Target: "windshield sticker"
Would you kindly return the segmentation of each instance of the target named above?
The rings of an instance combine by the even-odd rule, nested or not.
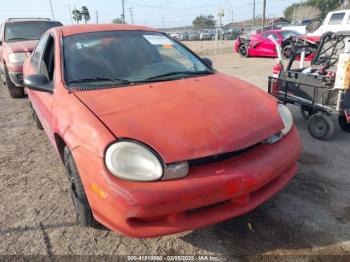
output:
[[[76,44],[76,48],[79,50],[85,48],[91,48],[91,47],[99,45],[101,42],[101,40],[94,40],[90,41],[82,42],[77,42]]]
[[[169,49],[174,48],[173,45],[166,44],[161,46],[165,49]]]
[[[164,36],[158,35],[143,35],[143,36],[150,44],[155,45],[174,45],[174,44],[171,40]]]

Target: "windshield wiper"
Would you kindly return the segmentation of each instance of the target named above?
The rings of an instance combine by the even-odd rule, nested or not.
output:
[[[128,80],[124,79],[120,79],[116,78],[116,79],[100,77],[95,77],[97,78],[89,78],[73,80],[68,82],[68,84],[86,83],[103,82],[114,82],[124,84],[131,84],[132,82]]]
[[[195,76],[200,75],[204,75],[213,74],[213,72],[209,71],[176,71],[178,72],[173,72],[159,75],[148,78],[143,81],[150,81],[159,79],[170,76],[185,75],[193,75]]]

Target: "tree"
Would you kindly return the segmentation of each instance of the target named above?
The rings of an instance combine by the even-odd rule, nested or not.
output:
[[[193,27],[197,28],[198,29],[210,28],[214,28],[216,23],[216,22],[213,15],[201,15],[197,17],[196,17],[193,22]]]
[[[294,10],[301,6],[303,7],[308,6],[318,7],[321,12],[319,17],[324,18],[328,13],[329,12],[335,10],[340,7],[341,1],[337,0],[307,0],[307,1],[301,4],[295,3],[288,7],[284,10],[284,14],[285,18],[289,20],[293,20],[293,16]],[[310,16],[312,15],[311,13]]]
[[[123,19],[121,18],[116,18],[112,20],[112,23],[117,24],[123,24]]]
[[[297,21],[301,21],[309,19],[315,19],[320,17],[321,15],[321,11],[318,7],[309,5],[300,5],[293,9],[292,17]]]
[[[75,9],[72,11],[73,19],[78,25],[79,23],[82,19],[82,15],[80,11],[77,9]]]
[[[82,17],[84,20],[85,24],[87,24],[87,22],[91,19],[89,11],[87,7],[86,6],[82,6],[82,8],[80,12]]]

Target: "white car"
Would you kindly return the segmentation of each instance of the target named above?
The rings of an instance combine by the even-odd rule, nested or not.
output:
[[[321,27],[313,33],[309,35],[312,36],[322,36],[324,33],[329,32],[342,32],[346,31],[350,32],[350,9],[346,10],[344,10],[336,11],[328,13],[328,14],[323,23]]]
[[[350,9],[346,10],[343,10],[330,12],[326,17],[322,25],[319,29],[312,33],[309,33],[308,36],[322,36],[324,33],[329,32],[342,32],[346,31],[350,32]],[[296,25],[294,26],[292,25],[281,28],[284,30],[293,30],[298,32],[302,34],[306,34],[306,25],[302,25],[300,26]]]

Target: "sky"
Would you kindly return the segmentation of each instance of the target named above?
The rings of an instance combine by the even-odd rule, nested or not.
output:
[[[230,0],[135,0],[125,0],[126,21],[131,24],[130,8],[132,8],[134,23],[140,25],[145,25],[158,28],[165,27],[177,27],[191,25],[194,18],[199,15],[204,14],[211,14],[216,16],[220,9],[225,10],[225,16],[223,19],[223,24],[231,22],[233,17],[234,22],[252,18],[253,0],[242,0],[238,1]],[[96,11],[98,14],[99,23],[110,23],[113,18],[118,18],[122,13],[122,0],[51,0],[53,6],[55,19],[65,24],[71,24],[70,10],[76,8],[80,9],[84,5],[88,7],[91,15],[91,23],[96,23]],[[47,17],[52,18],[50,4],[50,0],[0,0],[0,22],[9,17]],[[272,17],[278,17],[283,15],[283,10],[292,3],[299,2],[301,0],[267,0],[267,16]],[[256,15],[262,15],[263,0],[256,0]]]

